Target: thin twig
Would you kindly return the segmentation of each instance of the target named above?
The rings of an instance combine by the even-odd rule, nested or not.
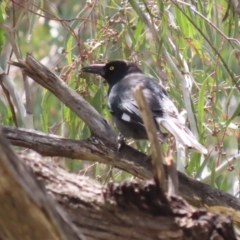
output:
[[[224,172],[226,172],[230,165],[231,166],[235,164],[237,163],[235,162],[239,162],[240,156],[240,154],[238,154],[230,158],[225,161],[215,169],[215,178],[216,178],[222,174]],[[211,179],[212,174],[211,172],[205,175],[205,176],[201,178],[201,181],[205,183],[209,183]]]
[[[166,157],[165,159],[167,168],[168,176],[168,194],[171,195],[178,195],[178,175],[175,164],[172,158],[173,157]]]
[[[152,114],[146,101],[142,91],[142,87],[138,84],[133,91],[134,97],[137,103],[142,116],[143,121],[147,132],[148,138],[151,144],[152,161],[154,177],[156,181],[164,192],[165,189],[165,176],[163,164],[163,157],[160,148],[158,140],[157,141],[156,128],[153,119]]]
[[[238,44],[240,47],[240,42],[237,38],[233,38],[229,37],[226,35],[217,27],[215,26],[213,21],[211,21],[206,17],[198,11],[197,11],[195,6],[193,4],[189,3],[188,3],[185,1],[175,0],[171,0],[172,3],[180,9],[178,10],[181,10],[179,6],[177,5],[178,3],[182,4],[186,6],[193,12],[205,21],[211,26],[222,36],[229,41],[234,42]]]
[[[26,127],[27,129],[27,126],[25,122],[26,112],[26,110],[22,101],[20,97],[18,92],[17,92],[16,88],[13,83],[13,82],[5,73],[1,67],[0,68],[0,78],[2,83],[9,93],[16,108],[20,117],[23,122],[25,128]],[[14,116],[15,114],[12,110],[12,115]]]
[[[16,127],[18,127],[18,124],[16,115],[13,103],[12,102],[9,91],[7,89],[3,83],[3,81],[4,77],[2,77],[6,74],[3,72],[2,74],[1,70],[2,70],[0,66],[0,85],[2,88],[4,93],[9,105],[12,115],[13,121]]]
[[[203,33],[202,29],[197,26],[192,20],[181,8],[175,1],[172,1],[175,5],[185,16],[188,20],[198,31],[201,34],[205,40],[211,47],[218,58],[221,59],[221,62],[228,73],[232,81],[235,85],[236,89],[240,92],[240,88],[238,82],[235,78],[234,74],[233,73],[224,60],[219,51],[219,49],[218,49],[212,45],[212,43],[206,35],[206,34]],[[194,9],[196,7],[194,7],[190,4],[191,5],[187,4],[187,5],[193,12],[201,17],[211,25],[212,27],[229,41],[233,41],[239,44],[240,44],[239,40],[238,40],[234,38],[230,38],[223,34],[211,21],[207,20],[204,16]],[[180,3],[184,3],[186,6],[186,3],[182,2]],[[179,0],[178,2],[180,2]],[[191,124],[190,125],[191,127]]]
[[[32,106],[31,96],[30,92],[30,88],[28,80],[26,75],[22,72],[23,78],[23,84],[25,92],[26,98],[26,105],[27,109],[26,114],[26,119],[22,119],[25,127],[29,128],[33,128]],[[15,55],[19,62],[22,58],[21,53],[16,43],[15,38],[15,30],[11,28],[4,24],[1,24],[0,22],[0,27],[2,27],[5,31],[8,37],[8,39],[12,47],[13,51]],[[16,105],[15,105],[16,107],[18,106]],[[16,93],[16,90],[15,91]],[[11,95],[11,92],[10,93]]]

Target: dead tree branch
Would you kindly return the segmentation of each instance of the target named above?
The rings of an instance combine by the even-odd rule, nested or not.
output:
[[[148,179],[152,177],[151,167],[152,168],[150,161],[144,161],[146,157],[145,155],[128,146],[124,146],[120,153],[117,153],[115,149],[117,147],[111,145],[105,146],[102,142],[95,139],[82,140],[80,141],[67,139],[54,135],[46,134],[36,131],[3,126],[3,132],[13,145],[32,149],[45,156],[51,156],[66,157],[72,159],[81,159],[93,161],[97,161],[102,163],[109,164],[120,169],[130,172],[130,173],[143,179]],[[240,226],[240,203],[238,199],[231,195],[220,190],[215,189],[208,185],[189,177],[182,173],[178,172],[179,184],[179,194],[191,204],[197,207],[205,207],[211,211],[218,211],[230,215],[236,223]]]
[[[83,235],[81,235],[79,230],[77,230],[71,226],[71,222],[61,208],[57,207],[49,196],[47,195],[45,190],[36,179],[35,175],[21,162],[19,160],[10,147],[7,140],[3,136],[0,129],[0,206],[0,239],[32,239],[36,240],[49,239],[59,240],[74,239],[83,239]]]
[[[67,213],[69,218],[74,226],[82,232],[87,239],[117,239],[121,240],[126,239],[142,240],[149,239],[157,239],[160,234],[162,240],[180,239],[184,239],[187,235],[189,240],[199,240],[222,237],[221,239],[236,239],[230,218],[222,215],[209,213],[205,210],[197,210],[191,207],[182,199],[178,197],[169,197],[167,200],[164,193],[151,181],[140,183],[127,181],[122,183],[112,183],[106,186],[101,185],[95,181],[70,173],[51,162],[36,156],[32,157],[22,155],[21,158],[33,171],[39,180],[44,185],[49,193]]]
[[[154,179],[158,182],[160,187],[165,191],[165,174],[163,164],[164,164],[162,152],[160,150],[160,145],[158,141],[156,133],[156,129],[151,112],[142,91],[142,87],[137,85],[133,91],[133,93],[134,97],[138,105],[139,110],[140,110],[144,125],[147,132],[148,138],[151,144],[151,154],[153,169]]]
[[[116,134],[107,123],[93,107],[63,81],[46,67],[35,59],[32,55],[28,54],[25,61],[16,62],[12,62],[11,64],[19,67],[24,70],[27,75],[40,85],[47,89],[51,92],[67,106],[80,118],[86,123],[90,130],[92,134],[99,137],[112,142],[116,142],[117,136]]]

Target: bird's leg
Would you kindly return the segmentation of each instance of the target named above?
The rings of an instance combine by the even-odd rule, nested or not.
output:
[[[122,134],[119,134],[117,139],[118,143],[117,151],[120,152],[121,149],[125,143],[125,139],[126,140]]]

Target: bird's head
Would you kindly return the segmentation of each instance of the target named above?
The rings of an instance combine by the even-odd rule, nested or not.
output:
[[[111,61],[105,64],[93,64],[82,68],[82,71],[85,72],[97,74],[101,76],[107,81],[109,85],[112,85],[119,81],[127,75],[133,73],[141,73],[142,71],[133,63],[121,60],[114,60],[116,61]]]

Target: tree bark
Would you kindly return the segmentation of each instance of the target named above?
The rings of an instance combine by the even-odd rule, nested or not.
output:
[[[131,239],[135,240],[158,239],[168,240],[175,239],[237,239],[235,235],[230,217],[209,213],[205,210],[196,210],[188,205],[181,197],[173,196],[166,196],[154,182],[150,180],[141,183],[127,181],[120,183],[113,183],[103,186],[96,182],[68,172],[50,161],[39,156],[20,155],[21,161],[14,154],[4,138],[0,135],[0,167],[1,171],[0,178],[0,199],[1,203],[0,214],[0,239],[102,239]],[[46,195],[42,185],[44,185],[49,195]]]
[[[51,156],[66,157],[72,159],[83,159],[108,164],[120,169],[124,170],[142,179],[148,179],[152,178],[152,166],[150,161],[146,161],[146,155],[128,146],[124,146],[120,153],[117,153],[115,144],[109,144],[107,147],[101,139],[93,138],[78,141],[64,138],[50,134],[46,134],[36,131],[3,126],[3,131],[5,135],[11,142],[14,145],[32,149],[45,156]],[[204,207],[211,211],[216,211],[230,215],[238,226],[240,226],[240,203],[238,199],[231,195],[194,179],[178,171],[179,185],[179,194],[192,205],[196,207]]]
[[[63,240],[70,239],[80,239],[82,235],[79,230],[75,229],[72,225],[71,221],[67,218],[64,212],[60,208],[56,207],[53,201],[46,193],[45,189],[41,186],[32,172],[27,169],[25,165],[21,163],[10,147],[8,143],[0,132],[0,215],[0,239],[12,239],[35,240],[50,239],[55,240],[59,239]]]

